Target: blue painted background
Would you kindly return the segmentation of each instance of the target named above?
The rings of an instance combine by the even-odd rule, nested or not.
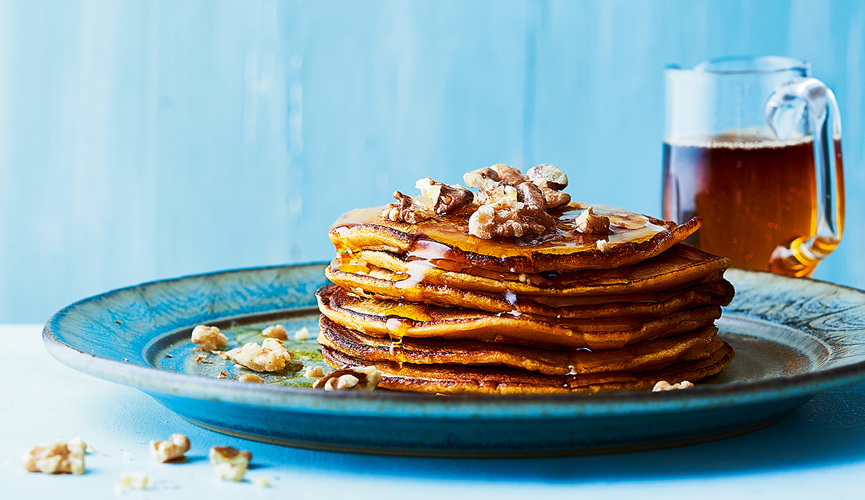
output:
[[[711,57],[735,54],[776,54],[808,59],[815,75],[835,89],[842,112],[848,200],[847,232],[839,250],[817,269],[816,277],[865,288],[863,193],[865,186],[863,75],[865,68],[865,2],[857,1],[395,1],[391,2],[163,1],[20,1],[0,1],[0,322],[41,322],[62,306],[83,297],[143,281],[228,268],[329,259],[333,251],[325,232],[337,215],[352,208],[386,203],[395,189],[412,190],[415,179],[428,175],[440,181],[457,182],[465,171],[503,161],[522,168],[547,161],[565,169],[573,181],[568,191],[578,200],[616,205],[660,215],[663,66],[673,62],[689,66]]]

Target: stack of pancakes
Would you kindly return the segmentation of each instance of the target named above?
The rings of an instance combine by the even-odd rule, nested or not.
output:
[[[325,272],[333,284],[318,290],[322,332],[318,339],[327,362],[336,367],[375,365],[382,373],[381,388],[436,393],[583,393],[604,391],[650,389],[658,382],[695,381],[723,370],[734,356],[730,346],[717,338],[714,323],[734,295],[733,286],[722,277],[731,262],[680,243],[700,227],[698,218],[681,225],[616,208],[593,205],[594,213],[610,218],[609,234],[599,236],[579,232],[576,219],[589,205],[574,202],[548,212],[557,218],[555,231],[538,237],[481,239],[468,234],[468,220],[477,206],[414,224],[382,218],[382,207],[355,210],[342,216],[329,231],[338,253]]]

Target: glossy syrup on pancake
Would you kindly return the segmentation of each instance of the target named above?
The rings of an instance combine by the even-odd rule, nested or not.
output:
[[[592,205],[596,213],[611,218],[609,233],[602,235],[584,234],[577,229],[575,221],[589,205],[571,202],[564,210],[551,210],[558,220],[554,231],[530,238],[498,238],[487,240],[469,235],[468,220],[477,206],[472,205],[456,213],[434,220],[428,220],[413,224],[392,221],[382,217],[380,207],[353,210],[340,217],[330,229],[330,238],[340,254],[347,254],[364,249],[377,249],[390,251],[413,258],[431,261],[436,267],[458,270],[474,267],[507,272],[530,272],[614,268],[641,261],[658,254],[686,238],[700,227],[700,219],[694,219],[682,225],[629,211],[600,205]],[[605,242],[607,250],[599,250],[598,241]]]

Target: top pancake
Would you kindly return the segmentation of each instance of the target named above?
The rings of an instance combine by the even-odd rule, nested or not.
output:
[[[455,213],[413,224],[388,220],[381,216],[382,207],[353,210],[341,216],[330,229],[330,237],[338,252],[345,254],[363,250],[382,250],[409,257],[419,257],[437,261],[440,267],[459,271],[463,269],[475,268],[514,273],[533,273],[589,269],[612,269],[637,263],[657,255],[685,239],[701,226],[700,218],[695,218],[682,225],[618,208],[599,205],[591,205],[595,214],[610,217],[610,233],[603,235],[584,234],[577,229],[575,221],[590,204],[572,202],[561,209],[553,209],[548,212],[558,220],[555,231],[533,238],[497,238],[486,240],[468,234],[468,219],[478,207],[475,203]],[[598,248],[598,240],[607,241],[604,252]]]

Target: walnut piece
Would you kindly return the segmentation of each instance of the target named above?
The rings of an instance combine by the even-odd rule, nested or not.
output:
[[[323,376],[323,371],[321,366],[315,366],[313,367],[307,367],[304,372],[304,378],[317,378]]]
[[[139,472],[135,472],[131,473],[123,473],[121,477],[121,481],[115,485],[115,493],[119,494],[128,489],[132,489],[143,490],[152,488],[154,484],[145,473]]]
[[[570,196],[558,190],[567,185],[567,177],[560,169],[548,164],[540,165],[530,168],[531,175],[524,175],[516,168],[503,164],[498,164],[464,174],[464,180],[468,186],[481,188],[474,199],[481,205],[469,219],[469,234],[485,239],[496,237],[522,237],[542,235],[555,227],[555,219],[547,213],[548,209],[562,206],[570,202]]]
[[[609,234],[610,221],[609,217],[595,214],[592,207],[590,206],[580,214],[575,221],[575,226],[577,230],[585,234]]]
[[[281,340],[287,340],[288,338],[287,332],[283,325],[279,324],[269,326],[262,331],[262,335],[266,337],[273,338]]]
[[[342,390],[356,390],[369,392],[375,390],[381,380],[381,372],[374,366],[366,366],[364,367],[350,367],[339,369],[316,381],[313,385],[313,389],[324,389],[325,391]]]
[[[671,391],[669,390],[685,389],[694,387],[694,384],[686,380],[672,385],[667,382],[662,380],[656,383],[651,392]]]
[[[67,447],[71,453],[82,456],[89,452],[93,452],[93,449],[87,444],[79,437],[75,437],[67,443]]]
[[[263,488],[270,488],[271,484],[269,478],[265,476],[258,476],[251,479],[251,482],[257,486]]]
[[[539,187],[548,187],[553,190],[560,191],[568,186],[568,178],[564,171],[550,164],[540,164],[529,169],[526,173],[527,178]]]
[[[241,382],[248,383],[255,383],[262,384],[266,381],[259,376],[254,374],[243,374],[237,379]]]
[[[398,191],[394,191],[393,196],[398,202],[388,204],[383,210],[381,214],[383,218],[393,221],[415,224],[429,219],[433,217],[433,212],[428,208],[415,201],[412,197],[405,195]]]
[[[191,337],[192,342],[198,345],[200,350],[211,351],[216,350],[227,345],[228,338],[222,333],[218,327],[203,325],[198,325],[193,329]]]
[[[308,340],[309,339],[309,335],[310,333],[307,327],[303,327],[300,329],[295,331],[294,336],[295,340],[302,341]]]
[[[611,248],[607,240],[601,239],[600,239],[596,241],[596,247],[603,253],[605,253],[611,250]]]
[[[531,206],[508,197],[502,197],[494,204],[483,205],[469,218],[469,234],[485,239],[490,239],[497,236],[506,237],[514,237],[535,236],[545,233],[555,225],[555,220],[540,207]]]
[[[485,167],[464,174],[463,179],[467,186],[473,188],[479,188],[482,190],[489,190],[499,183],[500,179],[498,173],[490,167]]]
[[[21,462],[24,468],[31,472],[40,472],[50,474],[74,474],[79,475],[85,473],[84,452],[86,445],[82,447],[73,442],[71,449],[65,442],[47,442],[29,449],[23,456]]]
[[[171,461],[176,461],[184,458],[184,454],[190,449],[190,440],[183,434],[176,433],[171,435],[168,441],[150,441],[150,453],[152,458],[159,463],[165,463]]]
[[[218,477],[223,480],[230,481],[241,481],[245,474],[252,459],[252,454],[248,451],[240,451],[230,446],[217,446],[211,448],[209,454],[210,462],[216,466],[216,472]]]
[[[293,354],[286,350],[282,342],[276,339],[269,338],[264,340],[260,346],[256,343],[247,343],[241,348],[235,348],[225,353],[226,357],[236,363],[257,372],[268,372],[279,371],[285,368],[287,362],[293,358]]]
[[[472,192],[458,184],[453,185],[449,185],[437,182],[428,177],[417,181],[416,186],[426,198],[432,202],[434,212],[440,216],[457,211],[473,202],[474,196]]]

